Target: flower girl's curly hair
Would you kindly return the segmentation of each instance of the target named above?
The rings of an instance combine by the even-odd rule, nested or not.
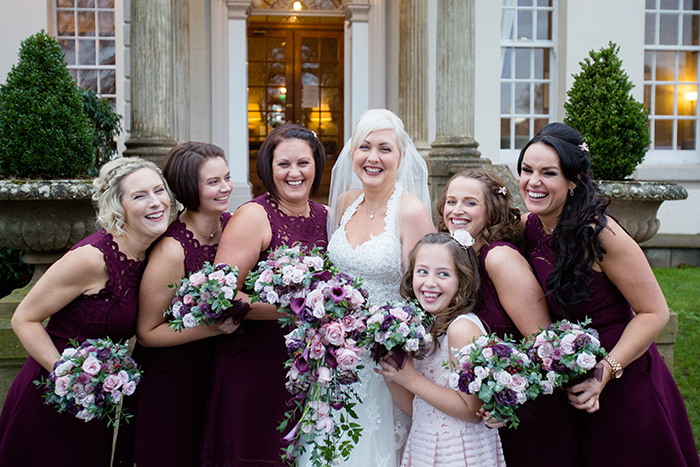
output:
[[[478,271],[478,261],[474,249],[470,247],[465,249],[447,232],[426,234],[415,246],[410,253],[408,268],[402,279],[400,287],[400,293],[403,298],[410,299],[417,299],[413,287],[413,277],[417,254],[424,245],[443,245],[449,251],[454,263],[454,268],[458,276],[459,284],[457,292],[447,307],[434,315],[435,320],[430,331],[436,344],[435,349],[439,346],[438,338],[446,333],[450,324],[457,316],[474,311],[480,300],[480,277]]]

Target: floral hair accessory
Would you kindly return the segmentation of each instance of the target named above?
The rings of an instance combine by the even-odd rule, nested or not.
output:
[[[502,186],[498,188],[498,193],[504,196],[508,195],[507,194],[507,188],[506,186]]]
[[[584,140],[584,142],[578,145],[581,150],[588,153],[589,149],[587,144]]]
[[[460,229],[455,231],[452,235],[452,239],[461,246],[465,250],[472,246],[474,244],[474,240],[470,233],[464,229]]]

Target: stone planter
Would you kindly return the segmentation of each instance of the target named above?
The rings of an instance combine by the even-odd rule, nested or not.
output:
[[[91,180],[30,181],[16,180],[0,180],[0,245],[6,247],[25,251],[25,262],[35,266],[34,274],[30,283],[21,289],[15,290],[8,296],[0,299],[0,408],[4,400],[8,389],[27,357],[25,350],[11,329],[10,320],[18,304],[47,268],[67,250],[78,241],[96,231],[94,210],[91,198],[93,190]]]
[[[637,243],[641,243],[650,239],[659,231],[660,222],[656,216],[661,203],[668,200],[682,200],[688,197],[687,191],[681,186],[673,182],[635,181],[597,181],[600,197],[611,200],[608,210],[619,222]]]

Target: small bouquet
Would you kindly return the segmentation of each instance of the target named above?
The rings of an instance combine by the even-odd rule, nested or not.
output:
[[[259,262],[255,270],[250,271],[246,279],[246,286],[250,291],[251,303],[258,301],[278,306],[280,312],[291,312],[290,305],[295,298],[306,297],[311,290],[311,283],[315,280],[328,280],[330,276],[330,262],[319,247],[315,247],[309,251],[306,247],[298,245],[291,247],[283,245],[272,251],[266,261]],[[282,324],[291,324],[291,320],[287,320]]]
[[[206,261],[201,269],[188,277],[183,278],[170,307],[164,314],[168,319],[170,328],[179,332],[184,328],[191,328],[201,325],[210,325],[216,318],[221,318],[226,310],[232,307],[232,301],[237,293],[237,286],[238,268],[222,263],[214,265]],[[176,283],[169,286],[176,287]]]
[[[579,378],[595,367],[599,359],[603,358],[608,353],[601,347],[597,330],[585,327],[591,323],[588,318],[582,323],[576,324],[563,320],[553,323],[536,335],[534,340],[525,343],[523,349],[541,371],[547,381],[555,387],[560,387],[572,384]]]
[[[482,408],[491,413],[498,421],[505,421],[509,428],[517,428],[519,420],[515,413],[516,409],[528,400],[535,399],[540,393],[547,394],[553,391],[552,387],[542,383],[541,376],[528,356],[510,339],[502,340],[494,334],[486,336],[480,336],[460,350],[451,349],[457,361],[456,366],[452,361],[444,364],[453,369],[449,377],[450,388],[469,394],[476,394],[483,403]]]
[[[367,330],[361,343],[363,347],[370,348],[372,357],[376,363],[389,354],[400,369],[402,367],[406,353],[417,359],[421,359],[425,357],[431,348],[433,341],[432,335],[426,331],[433,319],[432,315],[423,310],[417,302],[412,301],[394,303],[390,302],[381,306],[372,306],[368,311],[366,324]]]
[[[317,467],[331,465],[341,456],[346,459],[361,436],[361,427],[353,421],[358,418],[353,409],[357,395],[351,385],[359,381],[360,359],[363,349],[356,344],[365,329],[363,316],[366,305],[366,294],[361,287],[361,280],[355,280],[331,267],[326,280],[315,280],[310,283],[308,295],[291,299],[290,308],[295,319],[295,327],[286,337],[286,344],[290,357],[285,366],[288,370],[286,387],[293,396],[294,408],[285,414],[285,419],[277,429],[282,432],[286,430],[291,420],[297,420],[296,424],[284,438],[289,443],[282,456],[285,461],[291,461],[310,449],[310,462]]]
[[[69,341],[72,347],[66,348],[50,373],[47,381],[33,381],[36,386],[45,386],[47,391],[44,397],[46,403],[55,406],[59,412],[67,412],[87,422],[94,418],[98,419],[109,418],[108,426],[116,426],[120,419],[127,420],[132,416],[122,411],[120,404],[122,396],[133,395],[142,373],[128,353],[127,344],[114,343],[108,338],[102,339],[88,339],[80,345],[74,340]]]

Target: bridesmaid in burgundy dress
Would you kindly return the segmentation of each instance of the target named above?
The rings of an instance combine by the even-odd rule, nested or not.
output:
[[[438,230],[452,232],[464,228],[474,237],[481,281],[481,301],[474,311],[485,324],[488,331],[502,336],[509,335],[518,340],[537,332],[551,323],[548,306],[541,288],[530,266],[521,251],[523,232],[519,210],[511,205],[512,198],[504,182],[496,175],[485,169],[467,169],[455,175],[449,180],[437,205],[439,218]],[[520,422],[518,429],[501,429],[500,433],[506,464],[512,467],[532,465],[534,458],[540,467],[571,467],[579,465],[574,430],[548,423],[548,419],[572,416],[565,392],[557,391],[552,395],[546,395],[525,404],[517,411]],[[547,456],[540,456],[542,439],[547,439]],[[487,425],[499,428],[503,425],[493,421],[487,421]]]
[[[11,386],[0,417],[0,466],[109,467],[111,458],[113,431],[104,420],[83,421],[68,413],[58,413],[54,407],[44,404],[43,396],[45,389],[33,385],[34,380],[47,379],[58,357],[73,339],[79,341],[109,337],[114,341],[125,340],[133,336],[137,309],[138,288],[147,247],[165,231],[170,221],[171,199],[167,184],[153,163],[136,158],[120,158],[104,165],[94,183],[97,192],[92,196],[99,206],[98,221],[103,229],[82,240],[46,271],[18,307],[12,319],[12,327],[30,356]],[[42,322],[48,318],[49,322],[44,329]]]
[[[653,341],[666,324],[669,312],[664,296],[640,248],[605,210],[605,205],[598,197],[589,170],[590,164],[587,146],[579,132],[562,123],[553,123],[544,127],[521,151],[518,166],[521,193],[529,210],[525,228],[526,254],[546,294],[553,317],[583,321],[588,316],[609,355],[597,365],[588,379],[567,389],[575,419],[551,419],[546,422],[556,426],[574,425],[582,466],[699,466],[700,462],[683,400],[669,371],[660,356]]]
[[[216,341],[213,336],[234,331],[238,325],[230,318],[219,324],[184,329],[180,332],[171,331],[163,313],[170,305],[177,289],[167,286],[201,269],[205,261],[213,262],[222,231],[231,216],[226,210],[232,186],[223,150],[215,145],[196,142],[187,142],[173,148],[164,159],[163,172],[177,200],[183,205],[184,209],[151,251],[140,287],[139,310],[136,326],[138,343],[133,353],[134,359],[141,364],[144,375],[128,408],[136,416],[130,424],[120,429],[117,458],[122,465],[189,467],[199,465],[199,447],[211,365]]]
[[[288,358],[284,336],[289,331],[280,327],[277,321],[279,314],[273,306],[257,302],[253,305],[238,333],[221,339],[218,345],[212,373],[212,384],[206,415],[201,456],[203,466],[282,466],[283,434],[276,429],[289,407],[286,402],[292,397],[285,388],[286,372],[283,364]],[[320,185],[325,159],[324,148],[313,132],[298,125],[284,124],[271,132],[259,150],[257,172],[268,192],[240,207],[224,231],[216,260],[238,266],[240,272],[238,286],[243,287],[246,275],[276,247],[297,244],[323,247],[327,245],[326,208],[308,198]]]

